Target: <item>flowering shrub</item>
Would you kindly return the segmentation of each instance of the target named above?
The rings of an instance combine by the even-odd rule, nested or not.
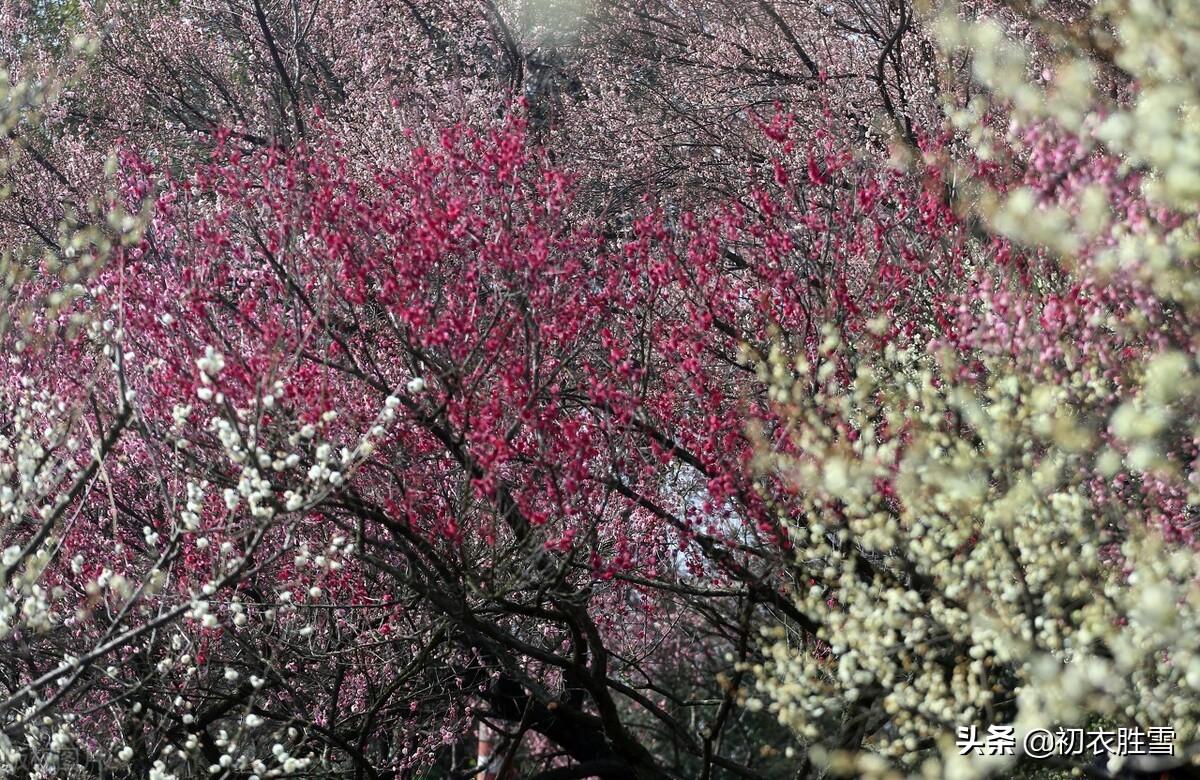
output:
[[[1118,35],[1102,48],[1071,28],[1047,26],[1068,48],[1045,92],[1022,77],[1029,55],[992,21],[966,22],[946,8],[938,21],[945,43],[970,48],[976,76],[991,92],[956,120],[974,131],[981,158],[998,161],[968,189],[960,205],[999,233],[997,264],[976,275],[954,309],[953,326],[932,338],[893,338],[881,328],[868,350],[829,329],[818,360],[782,345],[761,368],[791,429],[786,447],[763,451],[762,468],[791,477],[806,500],[806,512],[788,517],[798,576],[794,597],[800,610],[822,626],[813,640],[787,642],[788,627],[772,627],[768,660],[754,666],[766,706],[815,746],[809,756],[839,772],[874,775],[987,776],[1032,760],[1022,753],[977,756],[955,744],[957,726],[1013,726],[1018,744],[1028,732],[1111,723],[1174,728],[1175,758],[1126,757],[1058,756],[1059,763],[1103,774],[1168,769],[1190,761],[1197,738],[1200,662],[1187,639],[1200,629],[1194,543],[1197,468],[1193,278],[1196,228],[1195,149],[1187,118],[1198,101],[1189,41],[1197,33],[1187,12],[1164,28],[1165,5],[1102,6],[1087,36],[1111,19]],[[1106,63],[1138,85],[1132,105],[1095,97],[1088,73]],[[850,745],[832,743],[827,736],[851,721],[865,739]],[[983,111],[1003,111],[1012,121],[1007,131],[976,122]],[[1169,99],[1177,113],[1152,108]]]

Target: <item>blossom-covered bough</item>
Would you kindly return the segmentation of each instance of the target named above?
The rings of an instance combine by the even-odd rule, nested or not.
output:
[[[761,366],[789,426],[784,442],[763,450],[760,467],[791,478],[805,497],[806,512],[787,515],[800,586],[793,591],[798,607],[822,626],[815,637],[780,626],[768,630],[769,659],[753,665],[760,692],[748,704],[769,709],[810,742],[809,758],[838,772],[859,775],[987,776],[1038,763],[1021,749],[1025,735],[1040,729],[1173,728],[1172,756],[1094,755],[1091,750],[1054,751],[1049,764],[1101,776],[1172,771],[1195,761],[1200,741],[1200,657],[1195,651],[1200,609],[1194,536],[1197,474],[1196,252],[1200,141],[1197,131],[1200,11],[1193,3],[1104,3],[1070,26],[1043,22],[1038,29],[1051,54],[1042,86],[1029,83],[1030,53],[991,18],[971,21],[956,7],[929,10],[944,47],[966,50],[984,94],[952,116],[973,137],[975,163],[932,151],[926,158],[972,183],[958,188],[957,207],[998,236],[970,250],[977,259],[998,251],[995,263],[974,266],[971,285],[946,314],[950,328],[897,334],[894,321],[875,320],[861,334],[830,328],[817,354],[781,344]],[[986,749],[987,728],[1012,725],[1017,750]],[[862,744],[835,744],[826,736],[847,720],[861,724]],[[959,737],[968,726],[984,735],[964,748]],[[1115,85],[1109,96],[1095,90],[1105,72]]]

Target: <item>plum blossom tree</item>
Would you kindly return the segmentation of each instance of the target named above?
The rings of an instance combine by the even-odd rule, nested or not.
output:
[[[951,214],[905,176],[863,168],[828,136],[816,146],[797,148],[781,115],[763,128],[780,146],[780,163],[744,205],[671,221],[650,207],[626,241],[608,237],[572,204],[573,182],[528,147],[520,118],[483,133],[455,127],[404,163],[361,174],[335,141],[245,154],[233,134],[222,134],[209,162],[179,176],[123,149],[114,208],[150,207],[88,284],[75,306],[96,313],[85,328],[61,336],[13,375],[52,394],[32,402],[53,409],[59,397],[87,399],[80,486],[61,493],[37,531],[14,522],[8,542],[24,566],[5,717],[13,769],[40,766],[46,739],[79,752],[78,766],[178,777],[199,773],[270,776],[302,771],[361,776],[409,775],[438,763],[462,773],[474,758],[451,750],[477,719],[502,734],[501,761],[541,768],[545,776],[658,777],[775,771],[754,739],[770,722],[738,710],[735,662],[753,653],[752,628],[771,612],[807,620],[778,589],[783,494],[746,470],[754,449],[742,423],[751,410],[768,411],[751,359],[768,330],[815,339],[814,324],[839,312],[851,329],[875,311],[928,320],[939,296],[888,290],[857,276],[868,269],[921,281],[926,265],[893,249],[902,231],[928,256],[956,253],[943,232]],[[43,423],[22,417],[12,423],[37,432]]]
[[[1185,757],[1195,741],[1194,420],[1195,86],[1190,5],[916,8],[905,2],[324,3],[254,1],[226,3],[5,4],[0,32],[14,83],[5,112],[10,198],[0,203],[6,254],[0,385],[0,767],[14,777],[470,777],[478,771],[475,729],[485,727],[496,777],[694,778],[999,773],[1028,758],[971,761],[953,749],[955,725],[1037,728],[1110,721],[1173,726]],[[60,85],[53,64],[69,49],[80,63]],[[1173,768],[1115,761],[1095,774]]]

